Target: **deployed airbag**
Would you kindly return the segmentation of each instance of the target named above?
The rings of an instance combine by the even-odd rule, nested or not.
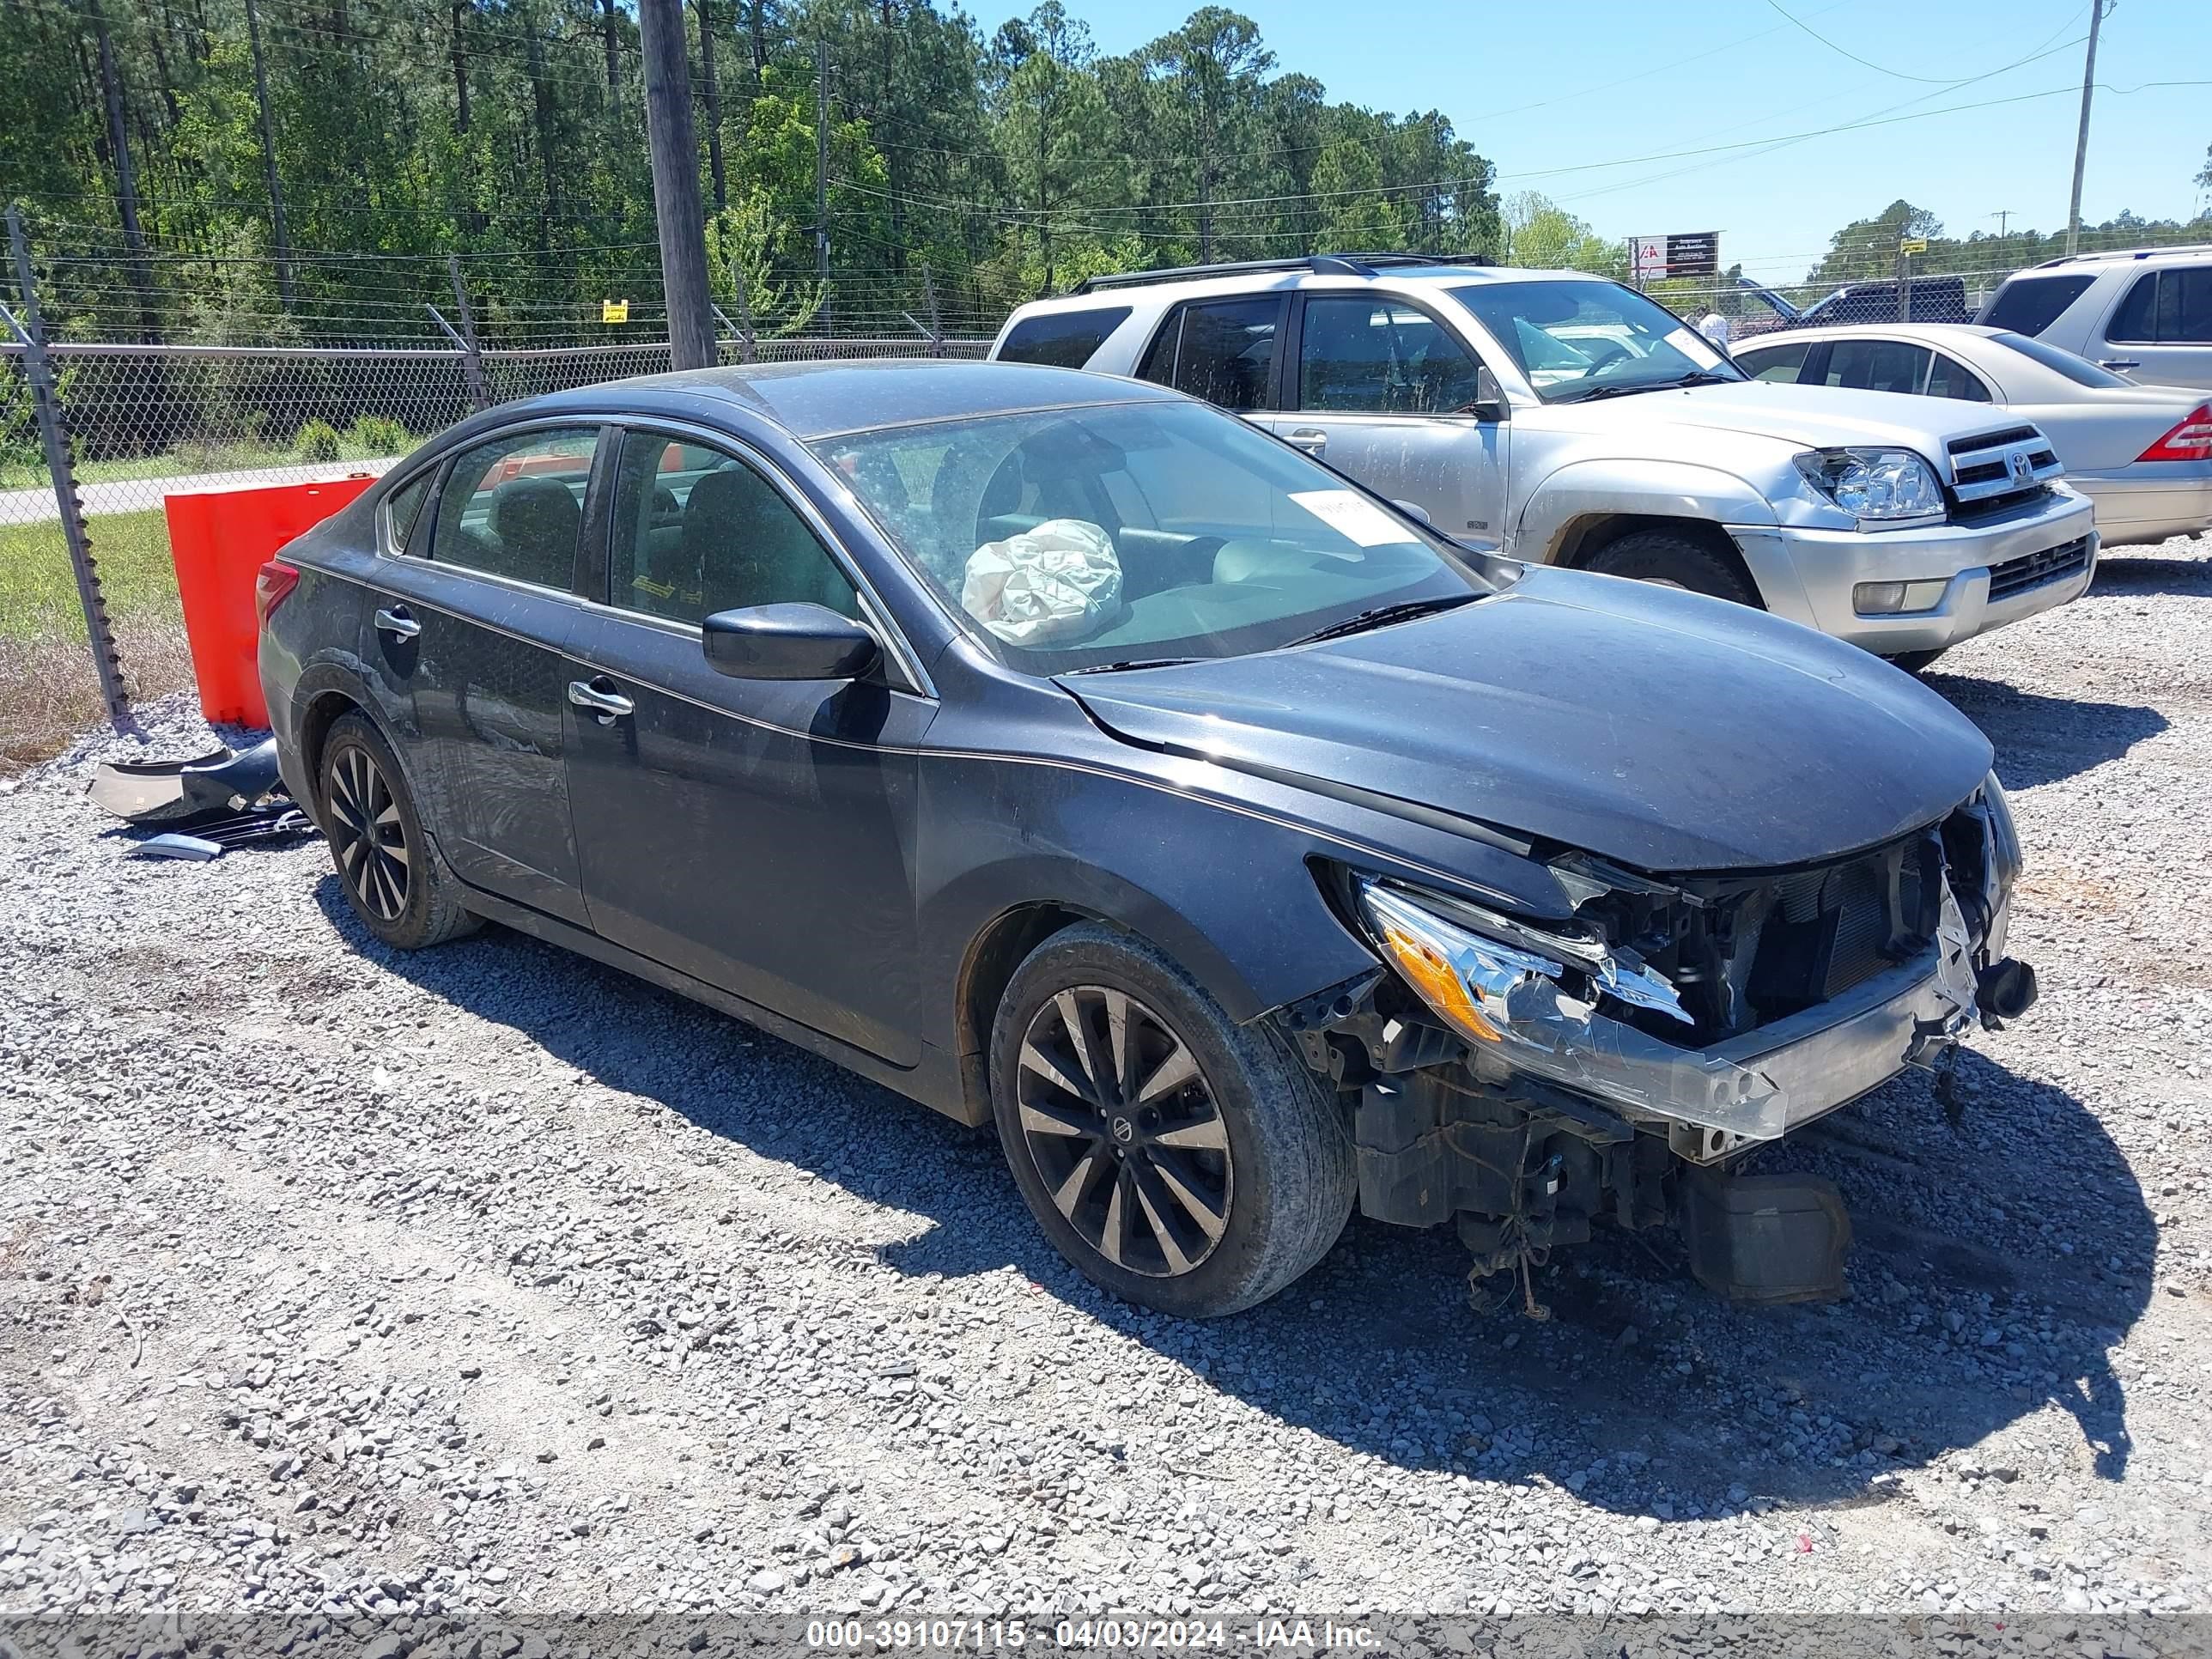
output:
[[[978,547],[967,561],[961,600],[963,608],[997,636],[1018,646],[1038,647],[1087,637],[1121,614],[1122,571],[1109,532],[1095,523],[1056,518],[1018,534]]]

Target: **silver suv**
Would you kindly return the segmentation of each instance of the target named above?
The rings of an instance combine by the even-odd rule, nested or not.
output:
[[[1382,495],[1418,508],[1448,535],[1497,543],[1515,556],[1674,585],[1763,608],[1912,665],[1965,639],[2071,600],[2089,586],[2098,549],[2089,502],[2061,483],[2058,459],[2036,427],[2002,412],[1943,400],[1753,381],[1675,316],[1631,289],[1583,273],[1500,270],[1413,256],[1331,256],[1089,279],[1070,296],[1020,307],[993,344],[994,358],[1084,368],[1168,384],[1238,412]]]
[[[1983,324],[2039,337],[2141,383],[2212,390],[2212,244],[2062,257],[2007,278],[1975,319]]]

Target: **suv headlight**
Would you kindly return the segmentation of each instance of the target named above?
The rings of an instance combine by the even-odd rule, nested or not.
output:
[[[1757,1139],[1778,1137],[1789,1121],[1787,1097],[1770,1079],[1714,1054],[1678,1048],[1596,1011],[1600,994],[1689,1023],[1673,986],[1628,952],[1611,950],[1595,941],[1546,933],[1445,897],[1362,879],[1358,887],[1360,911],[1381,952],[1412,992],[1480,1055],[1492,1054],[1505,1065],[1632,1110]],[[1510,940],[1475,930],[1485,926],[1510,934]]]
[[[1814,487],[1839,507],[1863,520],[1881,522],[1940,518],[1948,511],[1942,487],[1933,471],[1921,457],[1908,450],[1854,447],[1808,452],[1796,457],[1796,467]]]

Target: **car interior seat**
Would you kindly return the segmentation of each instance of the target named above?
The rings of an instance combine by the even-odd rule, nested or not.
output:
[[[488,527],[504,554],[501,574],[549,586],[567,590],[574,580],[576,550],[581,525],[581,510],[567,484],[550,477],[524,476],[504,482],[496,488],[489,507]]]
[[[684,544],[686,558],[696,554],[707,609],[715,611],[779,603],[817,603],[851,617],[858,615],[854,592],[816,540],[772,488],[748,469],[732,465],[705,475],[694,483],[684,518]]]

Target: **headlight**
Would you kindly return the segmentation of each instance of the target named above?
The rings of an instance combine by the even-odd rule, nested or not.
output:
[[[1547,951],[1541,933],[1501,917],[1488,920],[1514,933],[1514,943],[1474,931],[1458,918],[1474,919],[1472,906],[1364,880],[1358,887],[1361,911],[1381,950],[1412,992],[1480,1054],[1493,1054],[1503,1064],[1639,1112],[1756,1139],[1777,1138],[1788,1124],[1787,1097],[1769,1079],[1717,1055],[1676,1048],[1596,1009],[1599,993],[1688,1022],[1673,986],[1627,954],[1563,935]]]
[[[1808,452],[1795,458],[1800,471],[1821,492],[1842,509],[1865,521],[1893,521],[1942,517],[1948,508],[1941,483],[1923,459],[1909,450],[1845,448]]]

